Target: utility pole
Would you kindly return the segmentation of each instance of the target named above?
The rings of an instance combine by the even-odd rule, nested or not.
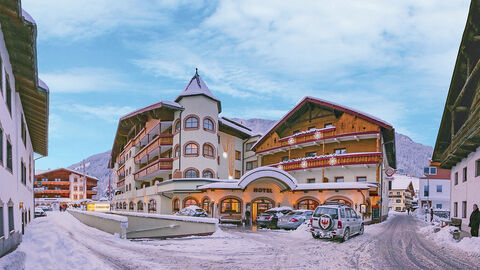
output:
[[[83,168],[84,185],[84,192],[83,192],[84,194],[83,195],[84,199],[87,199],[87,179],[85,169],[85,164],[84,160],[82,160]]]
[[[109,174],[109,178],[108,191],[108,197],[110,201],[111,193],[111,174]]]

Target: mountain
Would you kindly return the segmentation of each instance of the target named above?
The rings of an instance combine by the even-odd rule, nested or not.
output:
[[[429,159],[431,158],[433,151],[432,147],[415,142],[407,136],[399,133],[395,133],[396,143],[397,169],[400,173],[418,177],[423,176],[423,168],[429,165]],[[113,170],[107,168],[111,151],[107,151],[102,153],[91,156],[85,159],[85,170],[86,174],[99,178],[97,189],[99,198],[107,195],[109,176]],[[277,121],[257,118],[247,119],[234,118],[232,119],[250,128],[255,133],[265,134]],[[82,172],[83,170],[82,161],[67,168]]]

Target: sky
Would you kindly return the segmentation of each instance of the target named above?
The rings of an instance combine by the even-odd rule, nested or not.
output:
[[[379,117],[393,124],[396,130],[425,145],[434,145],[469,7],[469,0],[333,1],[238,1],[162,0],[155,1],[109,0],[22,0],[22,6],[35,20],[38,26],[37,44],[39,77],[46,82],[50,90],[49,155],[37,161],[36,168],[43,169],[68,166],[91,155],[111,149],[119,118],[134,110],[162,100],[172,100],[185,87],[197,68],[210,89],[222,102],[222,115],[229,117],[279,119],[303,97],[309,95],[346,105]]]

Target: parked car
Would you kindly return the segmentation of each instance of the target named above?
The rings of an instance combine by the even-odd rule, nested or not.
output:
[[[277,228],[278,219],[286,214],[291,211],[292,211],[292,208],[288,207],[279,207],[275,208],[271,208],[257,216],[256,223],[259,227]]]
[[[309,222],[312,217],[313,213],[313,210],[293,210],[278,219],[277,227],[283,229],[287,229],[294,230],[298,228],[301,224],[305,222]]]
[[[46,217],[47,215],[45,211],[41,208],[40,207],[36,207],[34,213],[34,218],[41,217]]]
[[[220,215],[219,222],[222,223],[230,223],[241,224],[242,222],[242,215],[241,213],[237,213],[237,211],[225,211],[225,213],[223,213]]]
[[[182,209],[175,214],[178,215],[185,216],[202,217],[206,217],[208,216],[204,209],[197,206],[192,205]]]
[[[47,212],[45,211],[52,211],[52,207],[48,206],[39,206],[39,209],[40,207],[43,211]]]
[[[364,224],[362,218],[350,207],[342,203],[336,202],[327,202],[317,207],[313,214],[311,225],[312,226],[310,230],[314,238],[338,238],[342,241],[346,241],[353,235],[357,234],[361,235],[364,231]]]

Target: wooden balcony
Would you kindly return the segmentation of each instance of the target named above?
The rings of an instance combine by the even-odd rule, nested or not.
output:
[[[70,184],[70,182],[68,181],[41,181],[42,186],[61,186],[65,187],[66,186],[68,187]]]
[[[160,171],[167,171],[172,170],[173,166],[173,159],[171,158],[160,158],[151,163],[144,167],[134,174],[134,179],[136,180],[140,180],[140,179],[153,174]]]
[[[97,191],[93,190],[88,190],[86,191],[87,195],[96,195],[97,193]]]
[[[356,165],[360,165],[377,164],[381,162],[382,153],[376,152],[369,153],[358,153],[335,155],[319,156],[315,157],[292,160],[278,163],[269,166],[276,167],[282,169],[286,171],[299,170],[327,167],[339,166]]]
[[[122,179],[117,182],[117,187],[121,187],[125,185],[125,178]]]
[[[70,190],[44,190],[42,191],[35,191],[35,194],[41,195],[43,194],[47,195],[48,194],[67,195],[71,194],[70,193]]]
[[[173,134],[160,134],[162,135],[158,136],[148,144],[143,147],[137,154],[135,157],[135,163],[137,163],[144,157],[149,153],[153,151],[155,148],[159,148],[162,146],[171,146],[173,143]]]

